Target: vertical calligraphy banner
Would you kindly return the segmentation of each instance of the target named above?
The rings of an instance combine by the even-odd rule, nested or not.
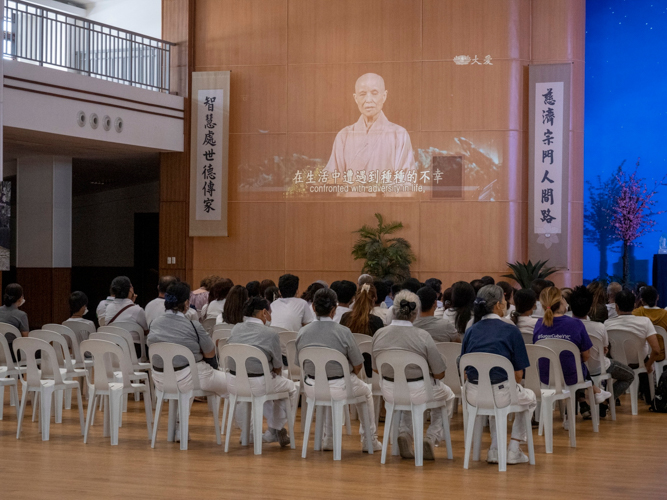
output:
[[[529,71],[529,176],[528,243],[528,257],[532,260],[548,260],[550,267],[566,268],[568,261],[569,197],[570,115],[570,91],[571,63],[560,64],[530,65]]]
[[[230,79],[230,71],[217,72],[192,72],[191,110],[190,213],[189,236],[228,236],[228,174]]]

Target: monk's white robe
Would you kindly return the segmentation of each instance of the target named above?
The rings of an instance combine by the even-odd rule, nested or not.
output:
[[[415,169],[415,162],[410,137],[406,129],[389,121],[382,111],[380,115],[367,132],[363,116],[354,124],[346,127],[338,133],[334,142],[332,153],[325,170],[332,172],[337,170],[343,175],[347,170],[358,171],[373,171]]]

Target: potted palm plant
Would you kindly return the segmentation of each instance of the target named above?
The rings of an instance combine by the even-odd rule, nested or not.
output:
[[[534,281],[538,279],[545,279],[553,273],[557,272],[557,268],[545,267],[548,261],[538,261],[534,264],[529,259],[528,263],[516,262],[513,264],[507,263],[508,267],[513,271],[512,274],[507,274],[502,276],[515,280],[522,288],[529,288]]]

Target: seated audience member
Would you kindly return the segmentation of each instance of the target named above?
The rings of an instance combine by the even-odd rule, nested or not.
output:
[[[380,317],[385,325],[388,325],[391,321],[391,309],[387,307],[386,302],[387,297],[390,292],[390,288],[384,280],[376,280],[373,284],[376,291],[376,301],[372,313],[376,316]]]
[[[82,323],[91,328],[95,332],[95,326],[94,322],[83,317],[88,313],[88,299],[85,293],[79,291],[75,291],[70,295],[69,299],[70,317],[67,321],[74,321]]]
[[[427,286],[420,289],[417,294],[421,304],[421,308],[417,315],[417,319],[414,322],[414,327],[424,330],[430,334],[434,342],[461,342],[461,337],[458,333],[454,324],[450,321],[440,318],[435,318],[434,315],[437,305],[437,295],[433,288]]]
[[[494,285],[496,284],[494,278],[490,276],[485,276],[480,279],[484,286],[489,285]]]
[[[644,316],[649,318],[653,324],[667,330],[667,311],[657,306],[657,304],[659,297],[657,289],[652,286],[644,286],[640,293],[641,306],[633,311],[633,315],[638,316]],[[662,336],[658,334],[657,339],[662,353],[661,356],[656,359],[656,361],[663,361],[665,358],[665,349],[664,340]]]
[[[505,281],[500,281],[496,284],[503,289],[504,294],[507,305],[507,317],[511,317],[512,312],[515,310],[515,306],[514,302],[513,297],[515,290],[511,285],[511,284]]]
[[[113,302],[107,306],[105,317],[105,326],[112,326],[116,323],[127,322],[136,324],[147,333],[149,330],[144,309],[135,303],[137,296],[134,291],[131,281],[126,276],[119,276],[114,279],[111,284],[111,290],[115,298]],[[140,340],[138,334],[134,332],[130,332],[134,340],[138,358],[141,354],[141,349]]]
[[[375,423],[375,417],[371,385],[365,383],[357,377],[363,366],[364,360],[353,335],[350,329],[337,323],[333,319],[336,313],[337,299],[335,291],[331,288],[318,290],[314,296],[313,307],[317,319],[300,329],[296,342],[297,354],[295,362],[300,365],[299,356],[300,351],[308,347],[324,347],[337,350],[347,357],[350,365],[350,382],[352,386],[352,391],[355,397],[365,397],[369,415],[370,429],[364,429],[362,421],[360,431],[363,450],[366,450],[365,432],[371,432],[374,452],[381,450],[382,444],[378,441]],[[326,370],[332,398],[338,400],[347,398],[347,391],[344,380],[342,367],[335,363],[327,363]],[[323,438],[323,451],[333,451],[333,436],[331,411],[325,411],[325,416]],[[315,373],[313,364],[307,361],[304,366],[305,372],[304,389],[308,397],[314,397],[314,379]],[[359,415],[363,414],[359,407]]]
[[[228,295],[234,285],[230,279],[221,279],[212,286],[209,292],[209,303],[204,306],[201,311],[201,316],[202,320],[213,318],[217,318],[223,312],[225,303]]]
[[[470,282],[471,287],[472,286],[475,293],[475,294],[484,286],[485,286],[483,281],[480,279],[476,279]]]
[[[264,294],[264,298],[271,304],[276,300],[280,298],[280,291],[278,287],[274,286],[270,286],[265,290]]]
[[[622,291],[622,287],[618,282],[613,282],[608,285],[607,290],[607,296],[608,302],[606,305],[608,313],[608,319],[614,318],[618,316],[616,311],[615,302],[615,297],[618,292]]]
[[[605,283],[600,281],[593,281],[586,287],[593,295],[593,304],[589,312],[588,316],[590,320],[603,323],[608,319],[608,311],[606,306],[607,302],[606,289]]]
[[[403,290],[407,290],[415,294],[417,293],[417,292],[422,286],[418,279],[414,278],[407,278],[402,284],[401,289]]]
[[[442,281],[436,278],[429,278],[424,282],[424,286],[430,287],[437,293],[436,309],[443,307],[442,298]]]
[[[631,333],[646,341],[642,355],[642,359],[628,358],[628,363],[631,368],[637,368],[642,361],[649,373],[653,371],[653,364],[657,360],[664,354],[661,351],[656,330],[650,318],[642,316],[637,316],[633,314],[635,303],[635,297],[632,291],[625,289],[615,295],[616,310],[618,315],[616,318],[608,319],[604,324],[608,333],[613,330],[623,330]],[[647,374],[640,374],[640,391],[644,396],[647,402],[650,402],[650,393]]]
[[[452,306],[444,312],[443,319],[447,320],[453,323],[459,335],[463,336],[468,328],[472,323],[472,309],[475,298],[475,291],[472,285],[464,281],[460,281],[452,284]]]
[[[190,288],[186,282],[175,282],[169,286],[164,298],[165,313],[153,320],[146,342],[149,347],[154,344],[166,342],[181,345],[191,350],[197,365],[198,376],[201,389],[205,391],[210,391],[220,396],[225,396],[227,392],[227,381],[225,373],[213,368],[205,359],[215,360],[215,345],[200,323],[186,319],[184,313],[189,307]],[[177,356],[173,359],[179,388],[183,393],[192,389],[192,378],[189,366],[185,358]],[[163,386],[163,360],[157,356],[152,356],[151,361],[153,368],[153,378],[156,388],[161,390]]]
[[[560,289],[562,298],[563,306],[565,313],[563,313],[567,316],[572,317],[572,315],[569,303],[570,297],[572,292],[572,288],[566,287]]]
[[[173,276],[161,276],[158,282],[158,297],[154,299],[146,305],[145,310],[146,320],[149,327],[153,320],[165,313],[164,304],[164,296],[169,286],[179,280]]]
[[[539,299],[542,291],[546,288],[554,286],[554,283],[548,280],[542,279],[537,279],[531,284],[531,288],[534,292],[538,300],[536,304],[536,308],[533,314],[533,317],[540,318],[544,316],[544,311],[540,302]]]
[[[641,292],[643,288],[647,286],[647,283],[640,281],[635,284],[635,287],[633,291],[633,292],[635,296],[635,309],[641,307]]]
[[[338,304],[334,321],[339,323],[344,313],[351,311],[351,304],[357,291],[357,287],[353,282],[346,280],[341,281],[336,281],[331,284],[331,288],[336,294],[338,298]]]
[[[294,382],[282,376],[283,363],[279,335],[266,325],[271,321],[270,305],[266,299],[258,297],[252,297],[244,304],[243,315],[243,322],[236,324],[232,330],[228,343],[250,345],[258,348],[266,355],[271,372],[271,378],[268,382],[269,393],[289,392],[295,411],[297,390]],[[290,414],[285,400],[265,402],[263,410],[268,427],[262,438],[263,442],[279,442],[281,447],[289,446],[290,441],[287,429],[284,428]],[[261,362],[254,359],[249,359],[246,366],[252,393],[258,397],[266,394],[267,384]],[[227,380],[229,391],[233,392],[236,382],[236,367],[234,362],[230,357],[228,364],[230,370]],[[243,422],[249,405],[237,405],[236,422]]]
[[[246,284],[246,289],[248,293],[249,298],[258,297],[260,296],[259,289],[260,285],[260,281],[251,281]]]
[[[248,293],[245,287],[240,285],[235,285],[230,290],[225,301],[223,311],[216,319],[216,324],[223,324],[234,325],[243,322],[243,308],[248,299]]]
[[[215,275],[210,275],[201,280],[200,284],[200,288],[191,292],[190,301],[191,306],[195,306],[194,307],[198,313],[201,313],[202,308],[209,302],[208,296],[210,288],[212,287],[214,283],[220,280],[220,277]]]
[[[272,326],[283,328],[289,331],[299,332],[300,328],[315,320],[315,316],[313,310],[305,300],[296,297],[299,286],[299,278],[291,274],[285,274],[279,278],[279,285],[280,297],[271,303],[272,319]]]
[[[580,352],[580,359],[574,359],[570,353],[562,353],[560,359],[565,385],[572,385],[577,383],[577,372],[576,363],[580,362],[584,380],[590,378],[585,362],[589,360],[592,343],[582,321],[564,315],[565,307],[560,290],[556,287],[550,287],[543,290],[540,296],[540,301],[545,312],[543,318],[538,319],[533,333],[533,343],[537,343],[539,340],[552,338],[568,340],[577,346]],[[549,361],[542,359],[539,364],[540,378],[543,384],[549,384]],[[582,392],[577,395],[582,416],[590,417],[590,408]],[[608,399],[612,394],[594,386],[595,401],[598,405]]]
[[[518,404],[532,413],[537,406],[536,397],[532,391],[521,386],[524,371],[529,365],[525,344],[518,328],[501,320],[506,315],[506,305],[503,289],[495,285],[488,285],[481,288],[474,302],[474,324],[467,330],[462,343],[462,355],[470,353],[487,353],[499,355],[509,359],[515,371],[510,374],[499,368],[493,368],[490,373],[496,403],[500,408],[510,404],[510,394],[506,382],[510,376],[514,377],[518,394]],[[507,464],[527,463],[529,459],[521,450],[520,443],[527,440],[525,420],[521,418],[514,418],[507,456]],[[471,405],[476,405],[477,393],[478,374],[476,369],[469,366],[466,370],[466,396]],[[487,463],[498,463],[498,445],[495,419],[492,415],[489,419],[489,427],[492,441],[487,456]]]
[[[452,287],[448,287],[442,294],[442,307],[437,307],[434,316],[437,318],[443,318],[446,310],[450,309],[452,306]]]
[[[365,283],[360,287],[355,296],[352,310],[345,313],[341,316],[340,324],[349,328],[354,333],[358,333],[373,336],[377,330],[384,327],[384,323],[381,318],[372,313],[376,299],[376,291],[372,284]]]
[[[101,301],[98,305],[96,309],[96,315],[98,319],[102,319],[105,317],[106,313],[106,309],[112,302],[113,304],[114,298],[113,294],[110,290],[110,292],[109,296],[105,299]]]
[[[604,352],[599,355],[602,359],[606,373],[608,373],[614,378],[614,400],[618,399],[628,388],[634,379],[634,372],[630,367],[607,357],[609,344],[608,336],[604,324],[592,321],[587,317],[593,303],[593,295],[583,286],[579,286],[574,289],[570,297],[570,304],[574,318],[582,321],[590,338],[598,338],[604,347]],[[601,374],[601,368],[599,362],[591,357],[588,361],[588,365],[591,375],[594,376]],[[604,402],[601,406],[601,416],[605,416],[607,408]]]
[[[266,279],[260,283],[259,287],[260,297],[264,297],[265,299],[265,293],[268,288],[277,286],[276,285],[273,281],[274,280]]]
[[[393,299],[402,289],[402,285],[401,285],[397,283],[391,283],[390,288],[391,291],[385,302],[386,302],[388,308],[391,308],[393,305]],[[387,281],[391,282],[390,280]]]
[[[534,328],[538,319],[532,316],[536,306],[537,299],[533,290],[529,288],[515,291],[514,294],[515,308],[510,317],[513,322],[519,329],[523,337],[531,340],[527,343],[532,343]]]
[[[319,289],[326,288],[324,284],[317,282],[311,284],[301,296],[301,299],[305,300],[309,305],[312,305],[314,295]]]
[[[432,387],[434,399],[446,401],[448,412],[451,418],[454,395],[451,389],[442,382],[446,367],[431,335],[427,332],[413,324],[419,313],[420,308],[419,297],[408,290],[403,290],[396,296],[394,306],[394,319],[390,325],[380,330],[373,339],[373,369],[378,372],[377,357],[381,353],[398,350],[415,353],[427,361],[430,373],[423,373],[418,367],[408,366],[405,373],[410,391],[411,401],[415,404],[426,403],[424,383],[429,383]],[[423,456],[425,460],[434,460],[434,448],[444,437],[441,411],[431,410],[431,422],[423,442]],[[402,458],[414,458],[412,417],[406,412],[402,412],[399,427],[398,445]],[[386,365],[382,369],[383,380],[381,384],[383,396],[387,401],[392,402],[394,369]],[[435,310],[435,291],[429,287],[423,287],[420,291],[427,290],[432,303],[431,310]]]
[[[369,274],[361,274],[358,279],[357,284],[358,287],[360,287],[364,284],[368,283],[369,284],[373,284],[374,280],[374,278]]]
[[[27,314],[19,309],[25,302],[21,285],[14,283],[6,286],[3,298],[3,304],[0,308],[0,322],[9,324],[18,329],[23,337],[28,337],[30,332]],[[13,342],[16,336],[10,333],[5,335],[13,359],[16,361],[13,347]],[[0,332],[1,335],[6,332]]]

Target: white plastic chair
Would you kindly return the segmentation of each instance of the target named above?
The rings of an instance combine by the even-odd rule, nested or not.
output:
[[[4,390],[5,386],[9,386],[10,390],[10,400],[19,401],[17,389],[18,379],[21,373],[25,372],[25,368],[21,368],[13,361],[8,343],[4,335],[0,335],[0,355],[3,359],[0,359],[0,420],[3,420],[4,398]]]
[[[299,395],[301,402],[301,432],[303,432],[305,427],[305,415],[307,408],[307,403],[303,385],[301,382],[301,368],[295,361],[297,352],[295,339],[287,342],[286,347],[288,363],[288,368],[289,378],[294,382],[299,384]],[[295,422],[296,413],[298,405],[298,400],[297,403],[297,407],[294,408],[293,416],[293,422]]]
[[[526,345],[533,344],[533,340],[534,338],[533,334],[526,333],[522,333],[522,337]]]
[[[80,369],[92,367],[92,360],[86,360],[81,356],[80,349],[80,342],[87,339],[92,332],[86,331],[85,338],[82,338],[83,330],[80,330],[78,333],[67,325],[47,324],[42,327],[42,330],[47,330],[56,332],[68,339],[68,343],[71,347],[71,354],[74,358],[74,368]],[[87,326],[78,322],[72,321],[71,321],[65,323],[77,323],[85,328]]]
[[[633,369],[635,376],[630,388],[632,415],[638,415],[638,399],[639,373],[647,373],[644,363],[646,341],[631,332],[619,329],[611,329],[607,331],[611,349],[611,354],[614,359],[623,364],[629,365],[628,359],[634,359],[638,360],[638,368]],[[655,390],[653,381],[651,380],[652,374],[649,374],[649,383],[651,399],[655,396]]]
[[[39,421],[43,441],[48,441],[50,432],[50,420],[53,396],[56,391],[63,391],[69,388],[78,388],[78,382],[63,380],[58,365],[56,351],[47,341],[37,338],[28,338],[22,337],[14,340],[13,347],[18,358],[18,352],[22,350],[26,364],[25,380],[22,378],[23,393],[18,414],[17,439],[20,438],[23,418],[27,402],[28,393],[32,392],[39,397],[41,402],[40,406]],[[81,429],[83,433],[83,408],[81,394],[79,389],[77,396]],[[41,369],[37,367],[36,358],[37,351],[41,351]],[[56,404],[56,416],[58,413],[58,409]],[[36,398],[32,400],[36,404]]]
[[[78,321],[68,320],[61,324],[69,328],[76,334],[79,339],[79,343],[84,340],[88,339],[90,334],[96,332],[96,328],[92,325]],[[41,328],[44,329],[50,329],[45,327],[46,325]]]
[[[613,394],[615,393],[613,387],[614,383],[612,376],[608,373],[606,371],[604,364],[605,358],[604,349],[605,347],[600,339],[594,336],[590,336],[593,346],[590,350],[590,357],[587,364],[590,373],[590,367],[591,361],[595,361],[600,368],[600,373],[597,375],[591,375],[591,378],[596,386],[602,388],[602,382],[607,381],[607,390]],[[616,407],[614,398],[611,398],[610,405],[611,420],[616,421]]]
[[[0,334],[9,342],[6,336],[11,335],[15,338],[21,338],[22,336],[21,332],[15,327],[7,323],[0,322]],[[10,406],[18,406],[19,403],[18,396],[15,400],[13,392],[10,392]],[[14,375],[13,376],[18,382],[18,376]],[[17,363],[17,367],[21,365],[20,363]],[[12,351],[10,346],[10,353]],[[11,355],[10,357],[10,363],[11,361]]]
[[[286,331],[282,331],[278,332],[280,340],[281,348],[282,351],[284,355],[285,353],[285,349],[287,342],[294,340],[297,338],[298,334],[297,332],[290,331],[284,330]]]
[[[575,403],[569,390],[563,389],[565,385],[559,358],[553,350],[543,345],[526,344],[526,348],[530,365],[525,371],[524,386],[534,392],[540,406],[538,436],[544,431],[546,453],[553,453],[553,421],[554,403],[568,399],[570,404],[568,412],[574,416]],[[539,359],[547,359],[549,363],[549,387],[541,383],[539,372]],[[576,447],[576,418],[570,418],[569,430],[570,446]]]
[[[144,401],[148,435],[148,439],[151,439],[152,428],[151,424],[152,414],[151,399],[148,394],[149,388],[144,384],[131,383],[133,368],[126,352],[117,344],[109,341],[98,339],[90,339],[82,342],[80,347],[83,357],[86,352],[91,353],[94,363],[94,379],[88,378],[90,399],[87,412],[84,435],[84,444],[87,443],[89,430],[92,420],[98,397],[105,400],[104,411],[104,437],[110,436],[111,445],[118,445],[118,437],[121,418],[123,394],[140,392],[144,394]],[[118,369],[115,374],[113,364],[117,364]]]
[[[380,378],[377,372],[373,371],[371,379],[369,381],[364,369],[362,369],[363,379],[372,385],[372,393],[374,404],[376,430],[379,426],[379,421],[380,413],[383,403],[382,394],[380,384]],[[372,342],[370,337],[366,336],[369,339],[358,344],[358,346],[362,354],[368,353],[372,358]]]
[[[202,326],[206,332],[210,335],[212,335],[214,328],[216,325],[216,319],[215,317],[213,318],[208,318],[201,321]]]
[[[180,418],[180,450],[188,450],[189,418],[192,398],[197,397],[207,397],[208,404],[213,413],[216,438],[217,445],[221,444],[220,424],[218,415],[220,403],[220,397],[215,393],[201,390],[199,380],[197,365],[191,350],[183,346],[172,343],[159,343],[151,345],[150,355],[153,360],[156,356],[161,357],[163,364],[163,390],[155,389],[157,399],[151,444],[154,449],[163,400],[169,400],[168,425],[168,441],[173,442],[175,436],[176,416],[176,407]],[[192,381],[192,389],[186,392],[182,392],[178,385],[176,372],[172,362],[177,355],[186,358],[188,362]]]
[[[577,376],[577,383],[570,385],[565,385],[566,390],[570,393],[568,409],[568,420],[570,428],[570,434],[571,446],[576,447],[576,435],[574,421],[576,417],[575,407],[577,403],[576,400],[576,390],[586,390],[591,413],[591,419],[594,432],[599,432],[599,408],[595,401],[595,396],[593,388],[593,384],[591,380],[584,380],[581,359],[581,354],[579,348],[573,343],[568,340],[553,338],[539,340],[535,345],[541,345],[549,348],[555,353],[559,360],[561,359],[561,353],[568,352],[574,357]],[[561,373],[563,377],[563,383],[566,384],[561,361]]]
[[[213,333],[220,331],[227,331],[231,332],[232,328],[233,330],[234,325],[226,324],[227,323],[223,323],[221,324],[216,324],[213,329],[212,332]]]
[[[353,333],[353,335],[356,341],[357,345],[358,345],[363,342],[366,342],[371,341],[372,343],[372,336],[364,334],[358,333]]]
[[[380,378],[380,384],[384,385],[384,379],[382,378],[383,366],[390,365],[393,370],[393,403],[385,400],[386,412],[381,464],[385,463],[389,439],[393,424],[394,438],[392,443],[396,442],[401,412],[410,411],[412,416],[414,445],[415,466],[423,466],[424,412],[428,409],[435,411],[441,411],[448,459],[453,459],[449,423],[449,417],[446,400],[434,400],[429,367],[427,361],[423,357],[411,352],[397,350],[380,352],[375,359]],[[412,403],[405,371],[408,365],[415,365],[421,369],[424,379],[424,385],[427,402],[422,404],[416,404]]]
[[[120,321],[116,321],[111,325],[108,326],[124,329],[130,333],[135,344],[140,344],[140,358],[137,360],[142,363],[148,363],[146,344],[146,336],[143,328],[134,322]],[[132,344],[131,346],[134,351],[134,347]],[[97,331],[101,331],[101,327],[100,329]],[[135,353],[136,358],[136,350]]]
[[[654,364],[654,379],[656,385],[659,383],[660,377],[667,366],[667,358],[662,361],[656,361]],[[659,326],[655,325],[655,329],[658,335],[662,337],[665,348],[667,351],[667,331],[663,328]]]
[[[227,344],[221,348],[220,356],[224,363],[229,377],[227,358],[231,358],[235,364],[235,392],[230,391],[225,446],[225,452],[228,452],[232,424],[236,403],[250,403],[251,411],[247,413],[247,420],[243,422],[242,435],[242,443],[247,445],[250,428],[250,417],[252,412],[254,447],[254,455],[262,455],[262,438],[263,408],[266,401],[286,400],[288,411],[288,426],[291,448],[295,449],[295,442],[293,424],[293,414],[294,410],[288,392],[273,393],[269,392],[269,381],[271,377],[271,372],[266,355],[257,347],[239,344]],[[261,362],[263,368],[265,384],[265,394],[261,396],[256,396],[252,393],[245,363],[249,359],[255,359]]]
[[[465,430],[465,448],[464,469],[468,469],[474,433],[476,442],[475,446],[478,451],[481,442],[481,427],[476,431],[475,421],[478,415],[495,416],[495,421],[498,444],[498,457],[499,471],[506,471],[507,461],[507,417],[509,413],[519,413],[514,418],[524,418],[526,430],[530,464],[535,466],[535,461],[530,411],[519,405],[513,365],[506,357],[487,353],[469,353],[460,357],[459,372],[463,381],[466,367],[476,368],[478,375],[477,396],[476,407],[469,403],[466,396],[466,383],[462,389],[462,397],[463,403],[466,407],[468,421]],[[507,383],[510,395],[510,405],[501,408],[496,406],[490,376],[490,370],[495,367],[504,369],[508,376]]]
[[[369,454],[373,453],[372,435],[370,431],[370,421],[365,396],[354,397],[350,378],[349,361],[342,353],[334,349],[318,347],[303,348],[299,353],[302,376],[301,384],[305,385],[305,375],[304,364],[308,361],[312,363],[315,369],[314,388],[314,398],[307,398],[307,413],[302,452],[302,457],[306,459],[309,435],[314,412],[317,407],[317,415],[314,446],[315,452],[321,448],[323,420],[323,410],[330,406],[332,411],[334,460],[341,460],[343,411],[345,405],[362,405],[362,422],[366,430],[367,450]],[[328,362],[338,363],[342,368],[345,386],[347,393],[347,398],[340,400],[332,399],[326,371],[326,366]]]
[[[453,413],[457,413],[458,409],[458,404],[461,400],[462,385],[457,366],[457,359],[461,354],[462,343],[453,342],[441,342],[435,344],[445,363],[446,368],[444,382],[452,391],[456,398]]]
[[[66,337],[50,330],[35,330],[29,333],[29,337],[42,339],[50,344],[54,347],[62,378],[65,380],[77,380],[80,393],[86,385],[85,380],[87,373],[87,369],[79,369],[75,368],[69,350]],[[56,414],[57,416],[56,423],[61,423],[62,401],[62,393],[58,392],[56,395]],[[72,392],[69,388],[65,393],[65,409],[71,409],[71,396]]]

